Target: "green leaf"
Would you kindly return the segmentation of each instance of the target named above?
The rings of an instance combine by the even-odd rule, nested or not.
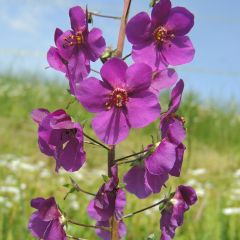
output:
[[[68,188],[71,186],[71,185],[67,183],[68,184],[64,184],[63,187]]]
[[[110,178],[108,176],[104,175],[102,175],[103,180],[106,184],[108,182]]]

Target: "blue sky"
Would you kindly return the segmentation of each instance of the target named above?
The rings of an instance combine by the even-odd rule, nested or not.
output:
[[[180,77],[184,79],[187,89],[197,91],[202,98],[213,98],[221,100],[234,99],[240,101],[240,71],[239,64],[240,48],[238,44],[240,43],[240,17],[239,13],[240,5],[240,0],[225,1],[221,0],[172,0],[174,6],[185,6],[195,14],[195,26],[190,35],[196,49],[196,55],[193,62],[177,68]],[[50,69],[45,70],[47,64],[45,55],[50,45],[53,45],[53,34],[56,27],[60,27],[64,30],[69,29],[68,8],[75,5],[85,6],[88,3],[88,9],[96,12],[119,16],[121,15],[123,0],[53,0],[49,1],[45,0],[0,0],[1,5],[0,12],[0,27],[1,31],[0,50],[0,73],[11,70],[15,73],[27,72],[29,71],[38,73],[49,78],[52,77],[62,78],[61,74]],[[119,21],[94,17],[94,26],[102,28],[107,44],[115,48],[117,40]],[[150,11],[148,5],[150,0],[132,0],[131,16],[141,11]],[[126,44],[125,53],[130,53],[130,44]],[[95,63],[94,68],[99,69],[101,63]]]

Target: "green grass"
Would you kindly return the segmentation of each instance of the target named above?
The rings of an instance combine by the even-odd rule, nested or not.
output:
[[[41,154],[37,145],[37,127],[30,118],[30,111],[35,108],[44,107],[52,111],[58,108],[65,108],[67,103],[73,99],[65,90],[67,86],[56,81],[42,81],[29,79],[24,77],[0,76],[0,83],[0,210],[0,239],[6,240],[21,239],[33,239],[27,229],[28,219],[33,210],[28,206],[31,199],[38,196],[48,197],[55,195],[60,205],[74,220],[88,224],[95,223],[87,216],[86,209],[89,197],[81,193],[73,193],[67,200],[62,201],[67,191],[62,185],[68,181],[69,174],[61,171],[59,175],[54,172],[55,165],[54,160]],[[181,183],[191,183],[200,193],[198,202],[185,216],[185,225],[177,231],[176,240],[231,240],[240,239],[239,224],[239,215],[223,215],[223,209],[230,207],[238,207],[240,200],[233,199],[234,195],[240,199],[240,193],[233,195],[234,188],[240,190],[240,178],[233,175],[240,166],[239,138],[240,120],[236,107],[232,103],[201,102],[194,93],[185,93],[180,113],[185,117],[188,134],[186,141],[187,149],[181,178],[171,178],[167,185],[173,187]],[[106,169],[106,151],[92,146],[86,146],[88,160],[83,169],[73,175],[80,185],[89,191],[96,192],[99,185],[102,180],[101,175]],[[128,231],[126,239],[145,239],[153,232],[159,240],[159,214],[157,208],[126,220]],[[151,134],[155,137],[158,133],[158,123],[154,123],[145,129],[132,131],[127,141],[117,146],[117,156],[122,156],[141,149],[142,144],[147,145],[151,140]],[[90,127],[91,115],[84,111],[76,101],[70,107],[68,111],[77,121],[85,122],[85,126],[90,135],[96,137]],[[127,194],[128,203],[126,213],[139,209],[153,203],[163,196],[164,192],[144,200],[139,200],[134,196]],[[68,229],[71,234],[88,239],[96,239],[94,230],[72,227]],[[197,176],[192,170],[205,168],[206,173]],[[163,97],[163,108],[166,108],[167,92]],[[129,166],[123,166],[120,170],[122,174]]]

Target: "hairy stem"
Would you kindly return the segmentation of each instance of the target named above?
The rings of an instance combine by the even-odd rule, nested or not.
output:
[[[111,178],[112,176],[112,174],[111,169],[114,164],[115,154],[115,147],[116,146],[113,145],[109,146],[108,157],[108,177]],[[118,223],[115,218],[114,215],[110,221],[110,225],[112,230],[111,231],[111,240],[117,240],[119,239],[118,232]]]
[[[94,12],[89,12],[89,14],[94,16],[106,18],[112,18],[110,19],[120,20],[121,18],[122,17],[107,15],[105,15]]]
[[[118,57],[122,57],[123,50],[124,46],[125,38],[126,26],[129,13],[131,2],[131,0],[124,0],[124,4],[123,13],[121,19],[121,23],[119,33],[118,39],[117,48],[115,55]]]
[[[102,226],[91,225],[79,223],[69,219],[68,218],[67,222],[81,227],[93,228],[97,229],[101,229],[106,231],[110,231],[110,228]]]
[[[97,144],[107,150],[109,150],[109,147],[106,146],[100,142],[94,139],[85,133],[83,133],[84,136],[93,142]]]
[[[126,215],[122,217],[122,219],[124,218],[128,218],[133,216],[137,214],[145,211],[152,208],[157,206],[168,201],[170,199],[166,198],[152,205],[147,207],[134,212]]]

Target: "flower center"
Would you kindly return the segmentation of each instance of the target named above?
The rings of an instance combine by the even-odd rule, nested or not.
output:
[[[84,43],[84,38],[82,32],[77,32],[73,34],[71,34],[69,35],[64,38],[64,42],[63,47],[65,48],[67,47],[76,45],[79,46]]]
[[[160,26],[161,27],[156,28],[154,32],[153,33],[154,38],[157,43],[161,44],[165,42],[170,39],[172,39],[176,36],[175,35],[168,32],[164,27]]]
[[[105,104],[106,109],[109,110],[114,106],[118,108],[125,106],[128,101],[128,96],[127,91],[121,88],[116,88],[110,95],[109,93],[109,97],[106,103]]]

